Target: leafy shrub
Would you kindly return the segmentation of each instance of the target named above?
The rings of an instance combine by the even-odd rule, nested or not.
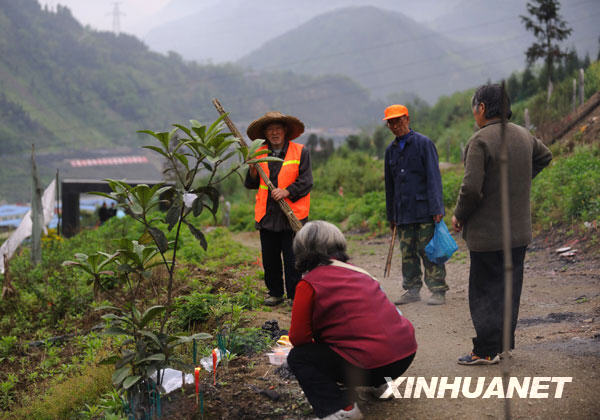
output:
[[[18,381],[17,376],[13,374],[9,374],[7,380],[0,382],[0,410],[6,410],[10,407],[13,402],[14,389]]]
[[[207,270],[219,270],[226,266],[233,267],[252,262],[256,257],[251,250],[247,249],[243,245],[232,240],[231,234],[227,229],[221,228],[217,228],[206,235],[207,239],[212,245],[205,250],[201,247],[189,232],[184,231],[182,234],[182,246],[179,254],[184,261],[201,266]]]
[[[255,226],[254,215],[254,209],[253,198],[251,199],[246,199],[232,204],[230,215],[230,230],[235,231],[249,231],[254,230]]]
[[[263,299],[255,288],[245,287],[241,292],[237,293],[233,296],[233,302],[238,305],[242,306],[246,310],[252,310],[261,306],[263,301]]]
[[[576,220],[588,221],[600,219],[600,146],[578,146],[572,155],[564,157],[555,158],[549,167],[544,170],[533,182],[532,189],[532,213],[536,222],[546,226],[562,222],[572,222]]]
[[[273,340],[260,328],[239,328],[232,334],[229,349],[231,353],[242,355],[252,355],[269,349],[273,344]]]
[[[15,346],[17,342],[17,337],[15,336],[4,336],[0,338],[0,357],[5,357],[11,354],[11,353]]]
[[[341,186],[344,193],[353,196],[359,196],[370,191],[380,190],[384,184],[383,160],[374,158],[363,152],[352,152],[344,151],[344,153],[335,154],[326,164],[314,170],[313,177],[315,181],[314,186],[314,191],[332,193],[337,193]]]
[[[385,193],[382,191],[374,191],[363,195],[358,199],[353,212],[349,215],[348,222],[348,229],[356,229],[376,231],[380,232],[388,227],[386,211]]]
[[[341,223],[349,217],[349,215],[353,213],[358,203],[358,199],[355,198],[348,195],[342,197],[337,194],[326,193],[322,192],[315,192],[311,197],[310,220],[326,220],[332,223]]]
[[[464,172],[462,167],[458,169],[447,170],[442,173],[442,180],[443,194],[444,204],[446,211],[446,215],[452,212],[456,203],[462,180]]]
[[[184,329],[188,329],[192,326],[206,321],[211,313],[210,308],[217,303],[220,297],[217,295],[206,293],[193,292],[193,293],[175,299],[174,310],[173,315],[179,328]]]

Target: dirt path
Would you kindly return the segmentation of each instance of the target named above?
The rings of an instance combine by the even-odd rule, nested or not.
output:
[[[512,418],[567,419],[600,419],[600,261],[580,257],[572,263],[556,258],[553,246],[534,242],[527,255],[519,325],[517,329],[517,347],[513,354],[511,374],[522,382],[524,377],[572,377],[572,382],[565,384],[562,399],[554,398],[555,383],[547,391],[550,398],[511,398]],[[479,376],[486,377],[484,391],[494,377],[502,376],[501,366],[459,366],[455,359],[471,350],[471,338],[474,334],[468,308],[467,292],[469,259],[463,242],[459,241],[460,249],[447,266],[449,289],[446,306],[431,307],[422,302],[401,306],[403,313],[415,325],[419,349],[414,362],[404,376],[424,377],[428,382],[434,377],[447,376],[450,383],[460,377],[472,377],[472,391]],[[393,399],[389,401],[363,401],[359,403],[367,419],[435,419],[439,418],[470,419],[504,418],[504,400],[496,397],[467,399],[461,395],[451,399],[449,390],[444,398],[427,398]],[[392,301],[402,295],[399,253],[397,248],[390,277],[382,279],[388,244],[386,238],[362,239],[350,236],[349,249],[352,263],[362,267],[381,280],[383,288]],[[268,318],[277,318],[284,329],[289,326],[289,308],[282,307],[271,313],[257,315],[257,321]],[[257,236],[253,234],[238,235],[238,240],[253,247],[258,247]],[[427,298],[428,292],[423,288],[421,296]],[[398,389],[404,393],[404,384]],[[289,386],[297,386],[293,380]]]

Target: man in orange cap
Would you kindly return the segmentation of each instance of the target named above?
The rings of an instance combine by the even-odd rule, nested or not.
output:
[[[255,209],[255,226],[259,229],[265,282],[269,295],[264,302],[267,306],[274,306],[283,302],[285,272],[285,288],[288,299],[293,300],[296,286],[302,275],[295,269],[295,257],[292,249],[294,233],[287,218],[276,201],[282,199],[286,201],[300,222],[305,223],[308,218],[310,203],[310,193],[313,183],[309,151],[303,145],[292,141],[304,132],[304,124],[297,118],[277,112],[268,112],[250,124],[247,130],[247,135],[251,140],[266,139],[266,143],[262,148],[272,156],[281,158],[284,162],[274,161],[264,162],[260,164],[272,183],[276,188],[269,193],[267,185],[260,178],[255,167],[251,165],[245,181],[245,186],[250,189],[257,189]]]
[[[408,109],[403,105],[396,104],[386,108],[384,119],[395,138],[386,149],[385,162],[386,209],[391,228],[397,227],[401,247],[403,284],[406,293],[395,303],[399,305],[419,301],[422,284],[421,260],[425,271],[424,282],[432,293],[427,303],[431,305],[440,305],[445,303],[445,294],[448,289],[445,279],[446,274],[444,264],[437,265],[428,260],[425,253],[425,247],[433,236],[436,224],[442,220],[444,212],[441,177],[436,147],[429,138],[411,129]]]

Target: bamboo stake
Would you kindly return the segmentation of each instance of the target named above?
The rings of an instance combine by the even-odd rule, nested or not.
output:
[[[508,106],[504,80],[502,81],[501,88],[501,100],[502,108],[500,162],[501,215],[502,225],[502,237],[504,260],[504,281],[505,285],[504,298],[504,308],[503,331],[502,343],[504,356],[502,362],[502,369],[504,385],[506,387],[509,381],[510,369],[510,362],[509,353],[511,342],[512,320],[513,270],[510,225],[510,213],[508,171],[508,145],[506,137],[507,111]],[[507,420],[511,418],[510,398],[505,398],[504,405],[504,413]]]
[[[42,257],[41,238],[44,220],[42,202],[42,196],[43,190],[40,184],[35,158],[35,149],[34,144],[32,144],[31,155],[32,179],[32,192],[31,215],[32,222],[31,245],[31,262],[34,267],[41,263]]]
[[[387,278],[389,275],[391,267],[392,257],[395,244],[395,240],[397,235],[397,226],[395,223],[392,232],[392,236],[388,253],[386,261],[386,265],[384,271],[384,278]]]
[[[217,98],[213,98],[212,102],[219,114],[224,116],[224,120],[233,135],[238,138],[238,140],[244,147],[248,147],[241,134],[229,117],[220,103]],[[295,215],[289,205],[283,198],[277,201],[288,220],[294,232],[298,231],[302,228],[302,224]],[[269,179],[262,167],[258,164],[253,164],[259,175],[268,188],[269,192],[276,188]]]

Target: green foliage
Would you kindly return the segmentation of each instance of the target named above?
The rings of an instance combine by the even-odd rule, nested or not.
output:
[[[459,167],[454,169],[442,171],[442,182],[444,205],[446,210],[446,214],[450,213],[454,209],[462,181],[464,173],[463,168]]]
[[[13,402],[13,395],[15,386],[18,381],[17,376],[13,374],[9,374],[7,377],[7,380],[0,382],[0,410],[7,410]]]
[[[550,139],[555,134],[554,130],[549,132],[547,126],[558,129],[557,123],[570,113],[572,109],[572,78],[579,77],[576,72],[565,78],[562,82],[555,84],[553,93],[549,104],[547,101],[547,94],[544,90],[540,91],[526,102],[525,106],[529,108],[532,123],[536,128],[536,133]],[[595,62],[585,69],[584,73],[585,85],[584,99],[587,100],[596,92],[600,91],[600,62]]]
[[[541,58],[545,60],[550,79],[554,81],[553,74],[553,65],[555,58],[567,55],[559,48],[558,43],[568,38],[572,31],[568,26],[559,13],[560,3],[558,0],[533,0],[527,3],[527,9],[529,16],[520,16],[525,28],[533,33],[537,40],[527,49],[526,54],[527,61],[530,66],[537,60]]]
[[[176,346],[198,340],[210,338],[210,334],[200,333],[189,336],[172,336],[157,330],[152,329],[153,322],[166,308],[158,305],[149,308],[142,314],[134,306],[129,313],[115,307],[103,308],[116,312],[101,317],[106,320],[111,322],[111,326],[105,329],[104,333],[108,335],[123,335],[129,338],[124,343],[135,343],[133,351],[127,346],[123,346],[120,357],[115,355],[105,360],[106,363],[115,363],[116,369],[112,376],[113,385],[122,390],[134,390],[133,395],[129,395],[130,401],[137,396],[146,407],[149,402],[144,400],[150,396],[146,395],[148,387],[152,387],[153,381],[151,376],[170,366],[182,366],[183,362],[172,354]],[[159,378],[156,382],[159,387],[161,383]]]
[[[18,419],[31,419],[48,420],[73,418],[80,408],[86,403],[95,401],[98,395],[108,392],[111,387],[111,369],[104,366],[89,365],[80,373],[61,382],[56,382],[52,384],[41,399],[33,400],[19,408],[12,411],[9,418]]]
[[[327,139],[320,137],[313,133],[309,135],[305,145],[310,153],[311,159],[311,164],[315,167],[327,161],[330,156],[334,153],[334,143],[332,138]]]
[[[584,91],[584,95],[586,100],[594,94],[600,90],[600,61],[596,61],[586,68],[584,76],[585,80]]]
[[[314,190],[318,192],[337,193],[342,187],[344,195],[349,194],[354,196],[358,196],[381,188],[384,182],[383,173],[383,162],[376,158],[374,158],[363,152],[352,152],[345,148],[328,160],[327,164],[315,169],[313,175],[315,181]]]
[[[18,341],[16,336],[4,336],[0,337],[0,357],[3,358],[11,354],[17,342]]]
[[[354,211],[349,215],[348,222],[348,228],[353,229],[366,230],[382,232],[387,230],[388,225],[386,213],[385,193],[382,191],[372,191],[361,196],[356,203]]]
[[[462,128],[452,133],[453,144],[453,148],[460,150],[460,145],[465,143],[469,139],[473,132],[473,119],[471,107],[471,100],[474,90],[470,89],[465,91],[455,93],[449,96],[441,96],[434,106],[430,107],[421,102],[407,104],[411,118],[411,128],[424,134],[434,141],[438,147],[438,155],[443,156],[442,146],[439,142],[441,137],[445,134],[446,130],[458,124]],[[450,153],[455,156],[456,152]]]
[[[209,293],[192,292],[191,294],[179,297],[175,299],[173,315],[178,325],[182,329],[192,330],[195,324],[199,324],[205,322],[209,317],[211,313],[210,309],[220,298],[220,296]]]
[[[206,250],[196,244],[192,243],[192,239],[188,233],[184,232],[182,241],[186,244],[181,250],[180,254],[183,260],[196,265],[201,266],[208,271],[214,271],[221,270],[225,267],[235,267],[249,262],[256,258],[254,254],[242,245],[232,240],[230,232],[226,229],[222,228],[217,228],[208,234],[208,238],[212,244]]]
[[[247,198],[232,204],[230,216],[230,230],[235,231],[249,231],[254,230],[255,225],[254,214],[254,206],[251,199]]]
[[[113,271],[103,270],[106,265],[111,263],[115,259],[116,254],[111,255],[101,252],[89,256],[82,253],[75,254],[76,261],[65,261],[62,265],[69,266],[74,266],[89,274],[92,278],[88,285],[92,280],[94,284],[94,296],[96,299],[100,289],[107,290],[103,285],[103,279],[107,276],[111,276],[115,273]]]
[[[336,224],[340,224],[348,218],[348,215],[353,213],[358,203],[358,199],[345,194],[342,196],[335,194],[318,191],[311,195],[311,201],[310,218],[316,220],[326,220]]]
[[[42,242],[42,263],[35,268],[31,266],[28,248],[23,248],[22,252],[11,259],[10,267],[13,284],[20,292],[15,298],[0,300],[0,330],[3,334],[16,336],[34,334],[41,338],[46,329],[60,327],[66,319],[76,319],[85,315],[92,299],[92,289],[88,284],[89,276],[81,276],[74,267],[63,266],[62,262],[77,253],[94,254],[96,250],[114,246],[112,243],[115,233],[135,231],[131,227],[130,219],[113,220],[96,230],[87,230],[68,240],[45,238]]]
[[[129,408],[128,414],[137,417],[149,412],[156,404],[156,394],[161,391],[161,371],[168,367],[190,368],[173,352],[176,346],[211,337],[204,332],[188,336],[176,336],[166,332],[172,309],[172,294],[177,253],[183,237],[182,225],[187,226],[188,233],[205,253],[208,247],[204,233],[188,220],[199,216],[206,209],[215,217],[219,206],[219,193],[215,186],[245,165],[275,159],[263,156],[258,150],[264,140],[256,140],[248,147],[242,145],[228,133],[223,132],[223,115],[208,127],[192,119],[190,127],[174,123],[175,128],[168,132],[141,131],[157,140],[159,145],[144,146],[165,158],[167,162],[166,171],[174,181],[174,186],[155,185],[151,187],[144,184],[132,186],[122,181],[108,179],[112,193],[95,193],[115,200],[144,230],[137,240],[132,240],[124,235],[118,240],[118,250],[112,254],[99,251],[92,255],[76,253],[77,261],[66,261],[63,265],[72,266],[91,275],[98,286],[102,287],[101,275],[116,275],[122,285],[127,287],[126,301],[121,307],[113,306],[96,308],[113,312],[102,316],[109,326],[104,331],[105,335],[126,336],[118,354],[105,359],[104,363],[114,363],[116,369],[112,376],[113,385],[127,397]],[[141,292],[152,275],[152,268],[161,265],[168,272],[166,305],[158,304],[142,310]],[[239,161],[231,165],[224,174],[218,171],[223,162],[236,155]],[[163,202],[169,208],[164,216],[156,211]],[[198,176],[201,168],[211,173],[207,178]],[[162,296],[155,288],[155,301],[160,301]],[[114,271],[106,271],[108,266],[115,266]],[[89,406],[88,412],[97,408]]]
[[[572,223],[577,220],[584,221],[600,220],[600,146],[578,146],[571,155],[563,157],[555,157],[551,165],[542,172],[534,181],[532,187],[532,210],[535,222],[546,227],[559,223]]]
[[[273,344],[273,340],[260,328],[239,328],[232,334],[229,348],[229,352],[240,355],[251,355],[262,352],[270,348]]]

